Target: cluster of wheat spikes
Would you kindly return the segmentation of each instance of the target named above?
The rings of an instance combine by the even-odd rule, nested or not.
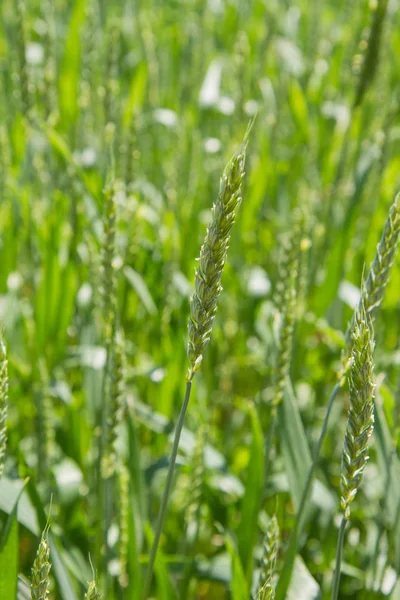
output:
[[[359,304],[354,313],[345,335],[346,343],[346,349],[342,357],[342,367],[338,375],[338,382],[334,388],[328,403],[320,435],[315,448],[312,462],[303,491],[294,529],[293,529],[282,571],[280,582],[287,582],[286,574],[291,573],[300,538],[305,522],[305,513],[321,451],[322,446],[326,433],[333,404],[336,397],[345,384],[348,372],[352,365],[352,353],[354,342],[352,336],[360,314],[366,313],[371,323],[376,311],[384,297],[384,293],[390,277],[390,273],[397,252],[400,233],[400,194],[398,192],[390,208],[388,216],[373,260],[371,264],[366,278],[361,285],[361,295]],[[288,583],[278,584],[279,598],[283,598],[287,590]]]

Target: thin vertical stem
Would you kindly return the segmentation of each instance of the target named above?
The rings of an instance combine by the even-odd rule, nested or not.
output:
[[[343,515],[341,522],[339,530],[337,545],[336,558],[336,563],[333,583],[332,592],[332,600],[337,600],[339,592],[340,581],[341,571],[341,565],[343,552],[344,538],[345,529],[347,524],[347,519]]]
[[[271,410],[269,428],[268,433],[265,444],[264,474],[265,487],[267,483],[269,475],[271,458],[272,447],[276,429],[277,421],[277,406],[273,406]]]
[[[167,476],[162,498],[153,542],[150,553],[148,566],[147,568],[143,592],[143,600],[147,600],[146,599],[150,591],[155,562],[157,552],[161,534],[165,519],[172,483],[181,434],[186,413],[189,402],[192,384],[192,380],[186,381],[186,390],[184,400],[181,409],[176,427]]]

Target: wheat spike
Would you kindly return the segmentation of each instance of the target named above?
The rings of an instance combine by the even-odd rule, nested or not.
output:
[[[373,366],[372,359],[374,344],[371,320],[364,304],[356,316],[352,335],[353,341],[349,381],[350,393],[350,405],[343,449],[341,479],[341,504],[347,520],[350,515],[350,505],[357,493],[368,458],[369,439],[373,431],[374,417],[373,395],[374,391]]]
[[[275,596],[275,591],[273,579],[279,542],[279,527],[275,514],[269,521],[264,540],[262,561],[258,585],[257,600],[273,600]]]
[[[110,477],[117,471],[118,461],[116,444],[124,412],[125,390],[125,364],[124,339],[122,331],[116,331],[114,338],[114,342],[112,349],[110,374],[109,393],[110,403],[107,409],[108,413],[107,428],[107,439],[105,453],[102,464],[102,473],[104,478]]]
[[[117,299],[115,268],[116,240],[116,225],[117,219],[116,196],[116,186],[115,182],[111,182],[105,187],[104,194],[104,232],[102,256],[102,279],[101,290],[102,294],[106,344],[110,344],[114,334]]]
[[[398,246],[400,231],[400,193],[398,193],[395,198],[393,203],[390,208],[386,222],[365,282],[361,285],[361,296],[359,304],[353,315],[352,319],[346,332],[346,349],[342,357],[343,369],[339,376],[341,377],[348,369],[352,343],[351,336],[354,328],[357,315],[363,307],[368,315],[373,316],[376,310],[382,302],[387,284],[389,280],[391,268],[394,262]]]
[[[278,308],[281,314],[281,320],[279,334],[279,350],[277,359],[275,381],[275,393],[273,401],[274,406],[279,405],[283,398],[287,378],[290,366],[293,341],[293,336],[296,314],[296,306],[299,260],[300,256],[301,228],[296,226],[293,231],[290,237],[283,242],[283,256],[280,267],[280,279],[275,300]]]
[[[100,600],[101,596],[101,595],[96,586],[96,585],[95,581],[92,581],[89,585],[87,591],[85,595],[85,600]]]
[[[190,363],[187,379],[191,380],[200,367],[205,349],[210,339],[211,331],[217,308],[218,299],[222,289],[221,278],[229,245],[231,229],[235,220],[237,209],[241,201],[242,185],[244,174],[246,143],[246,139],[226,167],[220,182],[220,188],[217,200],[212,209],[212,217],[201,250],[195,277],[195,291],[190,301],[190,314],[188,332],[188,345],[187,352]]]
[[[42,535],[34,563],[32,569],[31,594],[31,600],[47,600],[49,596],[50,577],[49,576],[51,567],[50,558],[50,550],[47,538],[47,531],[45,530]]]

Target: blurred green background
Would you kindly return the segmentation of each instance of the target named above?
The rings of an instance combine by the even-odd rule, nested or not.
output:
[[[252,575],[255,583],[267,517],[276,513],[281,530],[278,575],[330,391],[335,383],[346,328],[357,301],[363,266],[372,259],[390,205],[400,183],[400,26],[398,1],[201,1],[9,0],[2,0],[0,36],[0,317],[8,352],[10,377],[8,449],[5,474],[0,483],[0,505],[4,522],[26,475],[31,478],[19,504],[19,597],[24,599],[40,533],[51,513],[53,597],[68,600],[83,597],[86,583],[92,579],[91,558],[101,586],[108,579],[106,599],[138,598],[167,466],[171,435],[184,393],[188,309],[196,262],[224,166],[242,139],[249,119],[258,113],[249,143],[243,200],[233,232],[212,339],[194,387],[183,436],[176,479],[156,571],[154,598],[250,598]],[[399,269],[395,266],[376,325],[377,429],[362,489],[355,503],[345,549],[341,599],[400,598],[400,585],[395,588],[400,566],[399,409]],[[116,255],[112,266],[117,279],[118,321],[125,335],[126,371],[125,415],[118,436],[119,459],[129,475],[129,483],[113,478],[108,491],[113,503],[107,566],[97,564],[99,513],[97,505],[96,417],[101,401],[106,356],[101,288],[105,204],[104,185],[112,178],[117,186]],[[348,400],[345,392],[335,404],[288,598],[299,599],[329,598],[338,525],[340,464]],[[293,229],[297,207],[304,212],[302,293],[299,298],[291,374],[293,392],[280,419],[268,479],[262,483],[264,437],[267,432],[277,345],[277,313],[281,307],[274,304],[282,241]],[[121,581],[121,497],[127,499],[129,551],[126,580]],[[200,432],[206,445],[201,471],[200,498],[193,498],[194,449]],[[379,12],[383,25],[377,40],[368,39]]]

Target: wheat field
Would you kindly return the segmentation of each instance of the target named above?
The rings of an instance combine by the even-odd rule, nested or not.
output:
[[[2,0],[0,6],[0,600],[357,600],[400,599],[400,270],[397,255],[400,230],[400,11],[399,0],[294,2],[259,0]]]

